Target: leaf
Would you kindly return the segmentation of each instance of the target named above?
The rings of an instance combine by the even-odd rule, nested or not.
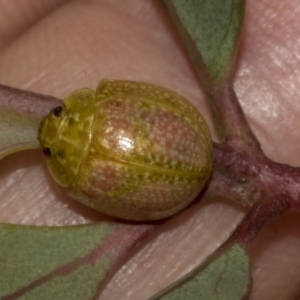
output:
[[[38,129],[41,121],[50,110],[54,107],[60,105],[61,101],[53,97],[41,95],[34,93],[0,85],[0,159],[9,154],[19,151],[39,147],[39,144],[37,138]]]
[[[243,22],[245,5],[245,0],[164,0],[179,30],[188,49],[195,66],[200,76],[204,80],[207,76],[213,80],[215,85],[222,83],[223,79],[231,75],[234,69],[239,40]]]
[[[244,142],[247,147],[260,149],[259,143],[248,124],[242,109],[233,89],[232,81],[239,43],[240,36],[243,24],[245,7],[245,0],[165,0],[165,3],[177,27],[188,50],[203,87],[205,93],[210,105],[215,128],[219,136],[223,140],[228,140],[233,137],[237,138]]]
[[[4,224],[0,224],[0,296],[1,300],[17,299],[57,299],[72,300],[91,299],[97,295],[102,282],[113,266],[144,236],[151,232],[154,227],[153,225],[134,225],[107,223],[101,224],[59,227],[24,226]]]
[[[219,257],[211,262],[203,269],[202,265],[197,269],[192,271],[168,287],[163,291],[151,298],[150,300],[155,300],[159,299],[168,300],[181,300],[185,299],[194,300],[204,299],[215,300],[241,300],[247,295],[251,284],[250,261],[245,249],[238,244],[233,244],[230,248]]]

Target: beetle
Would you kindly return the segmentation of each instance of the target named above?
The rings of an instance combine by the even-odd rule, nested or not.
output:
[[[68,95],[61,106],[54,108],[42,122],[39,131],[39,140],[47,161],[50,172],[58,183],[68,189],[68,193],[74,198],[89,206],[106,214],[127,220],[144,221],[166,218],[180,211],[195,199],[205,185],[212,171],[212,142],[208,127],[204,119],[195,107],[184,98],[175,92],[153,84],[141,82],[114,80],[104,80],[99,83],[96,92],[86,88],[80,89]]]

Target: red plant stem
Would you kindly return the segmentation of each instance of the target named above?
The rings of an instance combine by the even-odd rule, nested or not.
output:
[[[237,143],[238,141],[240,147],[251,150],[255,150],[261,152],[260,144],[256,137],[252,131],[248,123],[232,86],[232,81],[228,79],[219,87],[214,89],[209,89],[214,91],[210,94],[208,89],[206,92],[212,112],[213,116],[214,124],[216,129],[223,141],[227,140]]]
[[[23,90],[2,85],[0,85],[0,111],[4,111],[9,112],[19,116],[29,118],[32,120],[36,120],[39,122],[47,115],[52,108],[56,106],[61,105],[61,100],[54,97]]]
[[[299,210],[299,197],[296,199],[291,199],[289,195],[281,195],[276,196],[274,197],[266,197],[262,203],[259,203],[252,208],[241,223],[234,235],[236,241],[241,245],[248,246],[250,243],[264,227],[267,224],[277,217],[291,210]]]
[[[50,96],[41,95],[35,93],[1,85],[0,86],[0,159],[12,153],[27,149],[31,149],[39,147],[37,136],[38,129],[43,118],[50,112],[52,108],[61,105],[61,100],[55,98]]]
[[[254,151],[247,151],[238,147],[233,148],[232,144],[236,145],[239,143],[233,141],[223,144],[214,144],[214,155],[215,165],[212,183],[212,186],[220,185],[219,195],[228,193],[235,193],[242,199],[241,203],[245,203],[245,199],[248,199],[248,205],[253,206],[237,230],[236,235],[237,241],[247,246],[253,239],[268,222],[286,212],[300,210],[300,168],[274,162],[265,156],[262,152]],[[222,177],[226,178],[227,182],[221,184]],[[214,183],[214,178],[217,178],[217,183]],[[228,188],[221,189],[225,186]]]

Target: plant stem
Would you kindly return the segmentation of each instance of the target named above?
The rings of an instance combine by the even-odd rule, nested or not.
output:
[[[233,200],[248,206],[252,207],[246,217],[242,222],[236,233],[237,241],[242,244],[248,245],[268,222],[281,215],[287,212],[300,210],[300,168],[278,163],[273,161],[268,158],[260,151],[249,151],[242,147],[237,147],[235,143],[230,142],[221,144],[214,143],[214,161],[215,159],[214,171],[208,192],[209,197],[216,194]]]
[[[233,143],[233,145],[261,152],[260,144],[249,125],[244,114],[231,83],[231,81],[227,80],[219,87],[214,89],[205,89],[207,98],[208,98],[211,109],[213,115],[214,125],[222,141],[227,141],[227,143]]]
[[[54,107],[61,105],[61,100],[52,97],[1,85],[0,86],[0,159],[7,155],[22,150],[35,148],[39,147],[37,136],[38,129],[41,121],[50,110]]]
[[[40,122],[52,108],[61,104],[61,100],[56,98],[52,96],[44,95],[36,93],[7,86],[0,85],[0,110],[2,111],[11,112],[16,115],[25,116],[33,120]]]

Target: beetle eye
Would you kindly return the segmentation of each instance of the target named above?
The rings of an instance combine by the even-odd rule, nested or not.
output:
[[[63,107],[61,106],[59,106],[57,107],[52,110],[53,114],[57,117],[60,117],[62,115]]]
[[[43,148],[43,154],[48,157],[50,157],[52,153],[51,149],[47,147]]]

